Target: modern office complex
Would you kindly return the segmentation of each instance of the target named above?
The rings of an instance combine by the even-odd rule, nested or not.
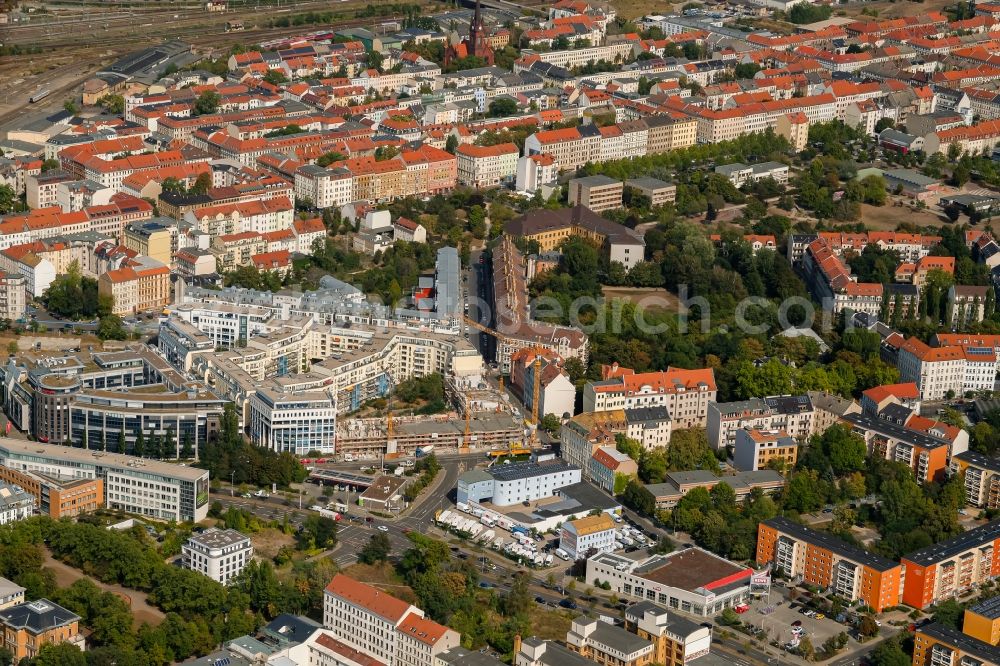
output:
[[[100,451],[22,441],[7,438],[0,440],[0,466],[15,471],[59,479],[100,480],[104,490],[103,502],[108,508],[167,521],[186,522],[198,522],[208,516],[209,472],[201,469]]]

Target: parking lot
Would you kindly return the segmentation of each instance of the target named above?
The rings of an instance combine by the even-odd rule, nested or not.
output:
[[[761,629],[767,634],[769,641],[777,640],[783,647],[794,639],[793,623],[800,622],[802,629],[801,636],[808,636],[811,643],[817,649],[829,638],[844,632],[851,634],[851,627],[844,623],[840,623],[829,617],[810,617],[801,613],[802,606],[797,602],[789,604],[787,588],[774,586],[771,591],[770,599],[763,597],[753,602],[750,609],[739,617],[744,624]]]

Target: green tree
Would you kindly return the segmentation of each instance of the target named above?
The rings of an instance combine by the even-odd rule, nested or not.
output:
[[[218,110],[222,100],[221,96],[213,90],[206,90],[197,97],[194,106],[194,111],[196,115],[204,115],[216,113]]]
[[[387,535],[381,532],[377,532],[371,536],[368,542],[358,554],[358,561],[364,564],[371,565],[387,561],[391,550],[391,543]]]
[[[491,117],[505,117],[515,115],[518,110],[518,104],[513,98],[502,96],[493,99],[488,106],[488,115]]]
[[[13,212],[17,206],[18,200],[15,191],[11,186],[4,184],[0,184],[0,214],[7,214]]]

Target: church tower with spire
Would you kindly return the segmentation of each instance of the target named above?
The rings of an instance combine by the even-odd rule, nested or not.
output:
[[[481,12],[481,0],[476,0],[474,14],[470,23],[468,37],[457,45],[448,46],[445,55],[445,66],[449,65],[452,61],[462,59],[472,55],[483,59],[487,65],[492,66],[495,60],[495,55],[489,41],[489,36],[485,27]]]

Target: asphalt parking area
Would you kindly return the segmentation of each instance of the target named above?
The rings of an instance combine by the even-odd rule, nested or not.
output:
[[[839,623],[828,617],[821,619],[811,618],[799,612],[799,606],[792,608],[787,600],[780,595],[772,592],[770,602],[762,598],[752,603],[749,611],[740,615],[741,622],[764,629],[768,633],[769,641],[778,640],[782,646],[793,639],[793,622],[801,622],[804,636],[808,636],[816,650],[829,638],[843,632],[850,633],[848,625]],[[761,612],[770,608],[774,608],[770,613]]]

